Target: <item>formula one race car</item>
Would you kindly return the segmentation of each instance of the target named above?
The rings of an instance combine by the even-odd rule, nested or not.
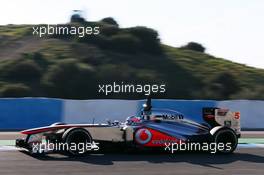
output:
[[[26,135],[26,138],[16,140],[16,146],[28,150],[31,154],[36,154],[54,152],[64,152],[75,156],[115,148],[126,150],[137,149],[159,149],[171,151],[180,145],[185,144],[193,145],[197,148],[212,148],[207,145],[213,144],[222,144],[216,148],[216,152],[223,153],[231,153],[236,149],[240,135],[240,112],[232,112],[227,109],[223,109],[212,107],[203,108],[201,112],[205,123],[198,123],[188,119],[181,113],[173,110],[152,108],[150,98],[148,98],[139,116],[131,116],[123,123],[116,121],[112,123],[104,124],[69,124],[57,123],[44,127],[31,129],[20,132]]]

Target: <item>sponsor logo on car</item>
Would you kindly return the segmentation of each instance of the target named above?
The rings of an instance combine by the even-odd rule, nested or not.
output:
[[[137,130],[135,134],[135,140],[140,144],[145,144],[149,142],[151,140],[152,136],[151,132],[147,129],[146,128],[142,128],[138,130]]]

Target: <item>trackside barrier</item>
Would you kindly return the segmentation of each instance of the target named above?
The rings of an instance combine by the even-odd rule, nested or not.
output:
[[[241,111],[241,125],[242,129],[250,129],[257,130],[264,129],[264,101],[246,100],[231,100],[225,101],[203,100],[171,100],[161,99],[159,100],[152,100],[152,106],[156,108],[163,108],[172,109],[180,112],[184,114],[186,118],[191,119],[198,122],[203,122],[202,115],[202,107],[218,107],[227,108],[233,111]],[[83,123],[87,122],[90,123],[94,121],[97,122],[105,123],[107,119],[125,121],[126,117],[139,114],[143,104],[144,104],[145,100],[79,100],[66,100],[64,106],[65,107],[64,114],[64,121],[71,123]]]
[[[241,125],[242,129],[246,130],[251,129],[255,130],[257,129],[264,130],[264,101],[250,100],[232,100],[228,101],[219,101],[217,105],[218,106],[220,107],[232,109],[234,111],[240,111],[241,115]]]
[[[36,98],[20,98],[14,99],[13,97],[9,99],[0,99],[0,130],[7,130],[22,129],[34,127],[44,126],[54,122],[62,120],[63,101],[58,99]]]
[[[0,99],[0,130],[12,130],[21,129],[44,126],[57,122],[76,123],[104,123],[108,120],[114,121],[115,120],[124,121],[129,116],[139,114],[145,100],[69,100],[42,98],[7,98],[3,99]],[[264,129],[264,101],[244,100],[212,101],[214,100],[165,100],[153,100],[152,106],[156,108],[164,108],[176,110],[184,114],[186,118],[202,123],[203,121],[201,112],[203,107],[217,107],[228,108],[234,111],[241,111],[241,125],[243,129],[251,129],[255,130]]]

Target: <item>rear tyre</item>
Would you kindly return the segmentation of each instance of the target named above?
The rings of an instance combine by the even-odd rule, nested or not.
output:
[[[226,154],[228,154],[233,153],[237,146],[238,142],[238,138],[234,131],[230,129],[222,129],[218,131],[217,131],[214,136],[214,142],[216,143],[217,153]]]
[[[66,152],[71,156],[82,156],[87,154],[87,153],[92,150],[90,149],[92,144],[92,138],[89,133],[89,132],[85,130],[80,128],[77,128],[70,131],[66,133],[65,132],[66,136],[64,136],[64,143],[68,144]]]

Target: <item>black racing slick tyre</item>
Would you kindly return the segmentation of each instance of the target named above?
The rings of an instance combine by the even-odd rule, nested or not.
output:
[[[233,130],[229,129],[225,128],[227,129],[221,129],[214,134],[214,143],[216,143],[217,153],[224,154],[229,154],[234,152],[234,151],[237,147],[238,142],[238,138],[236,134]]]
[[[65,132],[63,136],[64,144],[66,144],[66,146],[67,150],[64,150],[68,155],[73,156],[81,156],[85,155],[91,151],[92,139],[91,135],[90,134],[87,130],[80,128],[74,128],[76,129],[72,129]]]

